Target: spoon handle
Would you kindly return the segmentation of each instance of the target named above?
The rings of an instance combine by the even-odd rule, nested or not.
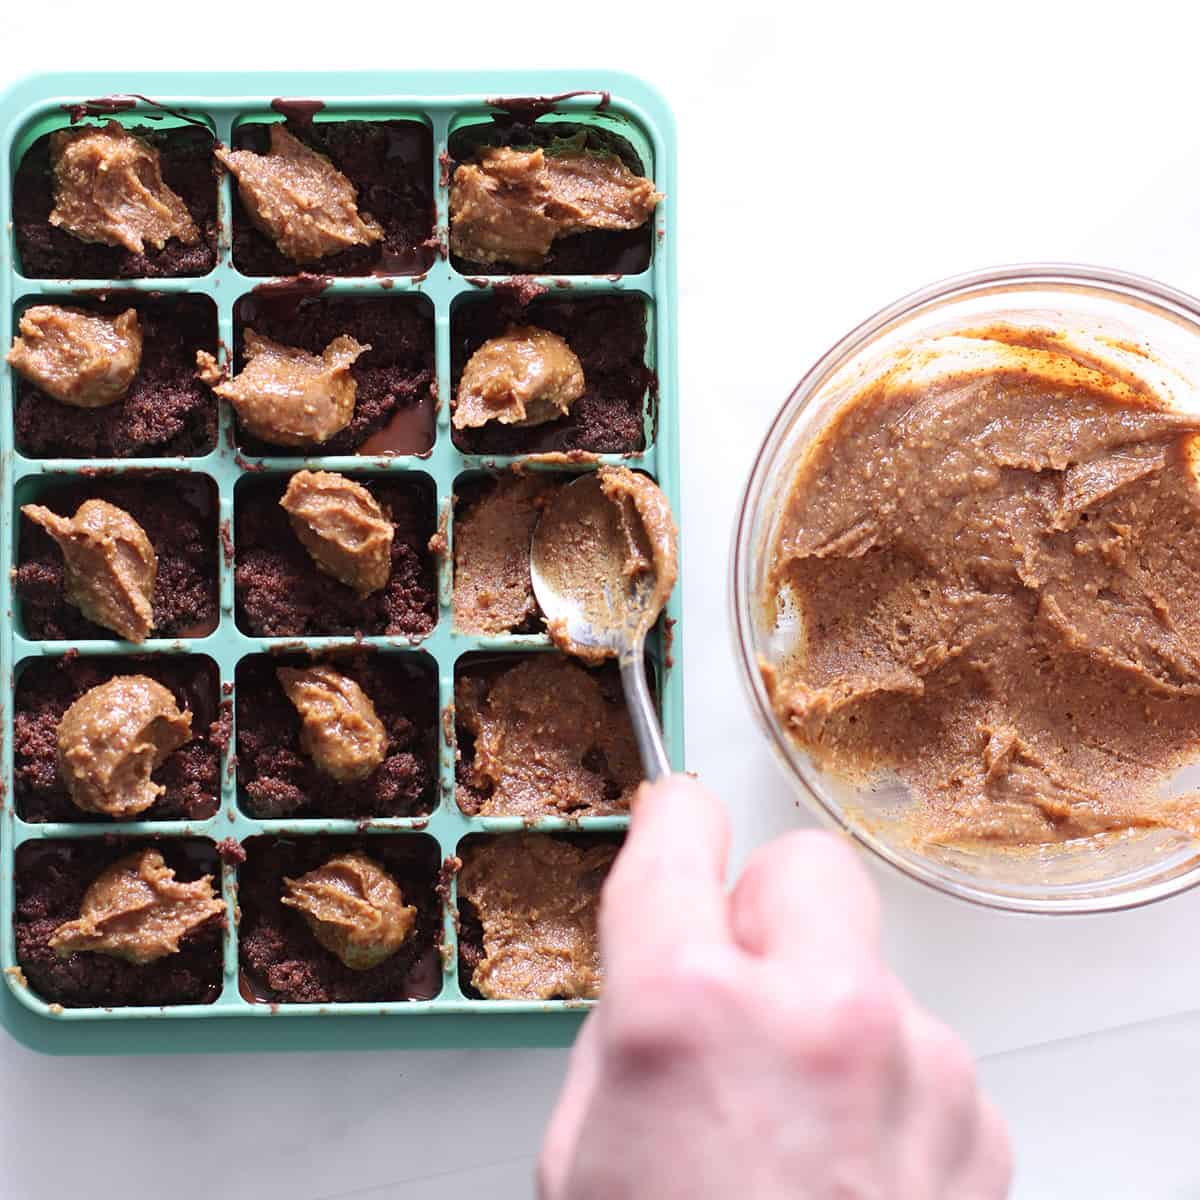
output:
[[[640,639],[632,651],[621,656],[620,672],[627,705],[646,779],[651,782],[672,773],[663,741],[661,728],[645,676],[643,644]]]

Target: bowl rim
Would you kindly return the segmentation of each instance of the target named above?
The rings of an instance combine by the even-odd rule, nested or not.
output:
[[[767,469],[792,418],[820,387],[873,338],[924,310],[994,289],[1006,293],[1018,286],[1107,291],[1124,298],[1147,302],[1163,313],[1192,322],[1200,338],[1200,298],[1147,277],[1117,269],[1067,262],[1030,262],[979,269],[950,276],[910,292],[874,312],[839,339],[806,370],[772,418],[756,452],[741,497],[732,535],[728,591],[732,638],[742,684],[768,743],[807,810],[827,825],[843,833],[904,876],[949,897],[989,909],[1022,914],[1070,916],[1125,911],[1160,901],[1200,886],[1200,851],[1192,864],[1147,885],[1135,884],[1112,894],[1017,895],[943,877],[918,858],[906,858],[829,803],[811,783],[802,767],[808,756],[788,739],[776,718],[765,687],[754,642],[751,588],[742,586],[753,550],[754,534],[768,480]]]

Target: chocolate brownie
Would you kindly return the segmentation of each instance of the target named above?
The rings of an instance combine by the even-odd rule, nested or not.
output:
[[[100,839],[72,840],[26,843],[16,851],[14,933],[17,960],[32,990],[42,999],[68,1007],[115,1007],[213,1003],[221,992],[225,917],[213,918],[181,940],[179,952],[142,965],[95,952],[74,952],[60,958],[48,940],[62,923],[78,918],[84,892],[100,873],[118,859],[146,845],[154,845],[181,883],[212,875],[214,888],[220,890],[221,872],[215,848],[206,841],[172,839],[119,839],[107,836]]]
[[[442,908],[436,890],[439,865],[437,843],[424,835],[343,837],[321,836],[308,838],[258,837],[246,842],[247,860],[238,870],[241,917],[239,932],[243,995],[261,1002],[326,1003],[335,1002],[376,1002],[431,999],[442,989],[441,944],[443,928]],[[282,904],[285,877],[295,879],[338,855],[354,850],[373,858],[395,879],[407,904],[417,907],[417,924],[398,952],[376,967],[362,971],[350,969],[317,942],[302,914]]]
[[[449,136],[448,182],[458,164],[476,160],[482,147],[507,146],[516,149],[544,148],[583,135],[587,150],[618,155],[634,174],[645,176],[647,169],[628,141],[607,129],[572,122],[533,120],[522,114],[496,113],[490,122],[464,126]],[[597,274],[635,274],[646,270],[651,260],[655,224],[652,220],[634,230],[590,230],[556,240],[538,274],[549,275]],[[464,274],[481,275],[509,274],[514,268],[509,264],[476,262],[451,255],[451,264]]]
[[[329,158],[356,188],[359,212],[369,214],[384,230],[382,242],[352,247],[303,266],[328,275],[417,274],[431,265],[435,252],[433,237],[434,215],[432,134],[425,124],[414,121],[290,121],[286,128],[301,141]],[[254,227],[240,201],[235,201],[233,216],[233,262],[245,274],[255,276],[296,274],[299,265],[280,251],[272,239]],[[233,148],[266,154],[270,136],[268,123],[254,122],[240,125],[233,135]]]
[[[372,702],[388,736],[384,761],[364,781],[339,783],[319,770],[300,746],[301,721],[297,710],[284,693],[274,673],[280,665],[308,666],[309,660],[292,656],[259,655],[243,660],[237,671],[237,772],[244,805],[251,815],[260,818],[315,816],[345,818],[412,816],[430,812],[436,803],[438,714],[436,673],[430,660],[412,655],[384,655],[366,650],[332,658],[328,664],[358,683]]]
[[[152,605],[155,637],[197,637],[212,632],[218,624],[218,562],[217,497],[214,483],[203,476],[160,473],[89,479],[55,486],[37,494],[36,501],[70,518],[81,503],[89,499],[103,499],[128,512],[142,526],[154,548],[158,563]],[[66,601],[63,553],[47,532],[32,521],[20,515],[16,586],[25,636],[40,639],[114,639],[115,633],[86,619],[77,608]]]
[[[242,330],[248,326],[268,338],[318,354],[337,337],[346,333],[372,349],[362,354],[350,369],[356,385],[355,411],[349,425],[315,449],[323,455],[366,453],[424,453],[434,442],[434,324],[429,303],[418,297],[384,297],[369,299],[322,297],[302,285],[294,288],[267,286],[240,299],[235,308],[235,367],[239,372],[244,365]],[[247,454],[296,456],[296,448],[275,446],[257,440],[238,428],[238,444]]]
[[[643,421],[647,394],[653,390],[654,376],[645,361],[647,329],[645,300],[632,294],[574,298],[542,297],[523,304],[521,288],[501,288],[480,297],[469,297],[454,309],[451,320],[451,371],[453,388],[456,392],[466,363],[486,340],[500,335],[512,324],[533,325],[563,337],[582,363],[586,389],[564,418],[526,428],[492,422],[479,428],[453,429],[454,444],[468,453],[506,455],[551,452],[587,451],[601,453],[631,453],[645,448]]]
[[[217,227],[217,169],[212,155],[213,135],[206,129],[193,125],[176,128],[130,127],[132,131],[160,151],[163,182],[183,200],[202,235],[200,241],[191,247],[171,238],[160,251],[148,246],[140,255],[122,247],[84,242],[62,229],[50,225],[48,219],[54,204],[48,133],[33,143],[17,169],[13,186],[13,228],[21,271],[28,278],[77,278],[86,279],[197,276],[211,271],[216,263]]]
[[[428,543],[435,529],[433,488],[425,476],[356,476],[372,493],[394,523],[391,579],[383,589],[363,597],[346,585],[321,572],[294,533],[279,500],[287,484],[287,475],[243,482],[235,492],[236,592],[238,624],[254,636],[375,635],[421,637],[433,630],[437,617],[435,571]]]
[[[220,757],[231,733],[228,706],[220,703],[217,667],[208,657],[154,655],[122,657],[81,657],[70,652],[65,658],[32,660],[18,669],[14,695],[13,742],[15,807],[20,818],[33,822],[62,821],[112,824],[110,818],[76,809],[57,772],[56,753],[58,724],[68,707],[85,692],[121,674],[144,674],[163,684],[192,715],[192,740],[172,752],[151,778],[166,790],[139,819],[158,820],[174,819],[199,820],[212,816],[219,809]]]
[[[15,372],[14,438],[19,452],[31,457],[82,457],[115,458],[204,454],[216,447],[217,403],[210,390],[195,378],[197,349],[216,354],[218,340],[216,307],[207,297],[187,296],[144,298],[139,294],[108,292],[103,299],[60,298],[63,304],[113,316],[131,307],[137,310],[144,337],[140,368],[124,398],[108,406],[91,409],[66,405],[42,392]]]

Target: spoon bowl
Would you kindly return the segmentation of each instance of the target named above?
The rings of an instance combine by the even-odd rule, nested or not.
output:
[[[584,659],[619,658],[634,652],[657,616],[662,604],[655,605],[655,576],[648,571],[629,572],[625,550],[627,536],[619,525],[617,508],[604,497],[598,473],[589,473],[567,485],[542,514],[532,538],[530,563],[533,592],[557,641],[570,643],[571,651]]]
[[[645,638],[666,601],[654,565],[656,560],[606,493],[600,472],[590,472],[564,487],[542,513],[532,537],[530,564],[532,588],[555,643],[592,664],[616,657],[646,778],[653,780],[671,772],[645,673]],[[671,527],[670,559],[674,562],[674,531]]]

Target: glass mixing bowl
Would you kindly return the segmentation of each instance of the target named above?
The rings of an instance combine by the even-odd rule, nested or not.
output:
[[[1200,883],[1200,841],[1169,829],[1119,831],[1087,839],[1020,849],[933,845],[915,842],[903,817],[912,800],[902,781],[885,775],[867,786],[822,771],[787,735],[770,704],[761,673],[762,664],[778,664],[794,646],[799,628],[785,613],[777,618],[762,600],[776,530],[798,458],[837,409],[905,352],[931,335],[1001,323],[1064,330],[1091,349],[1108,348],[1124,369],[1134,369],[1182,409],[1200,410],[1200,300],[1148,280],[1109,270],[1067,265],[1036,265],[1002,268],[953,278],[905,297],[867,320],[826,353],[800,381],[769,429],[747,485],[736,528],[731,577],[734,624],[744,676],[757,717],[807,806],[907,875],[954,896],[998,908],[1035,913],[1105,912],[1158,900]],[[1178,794],[1200,786],[1200,766],[1190,766],[1165,784],[1164,795]]]

